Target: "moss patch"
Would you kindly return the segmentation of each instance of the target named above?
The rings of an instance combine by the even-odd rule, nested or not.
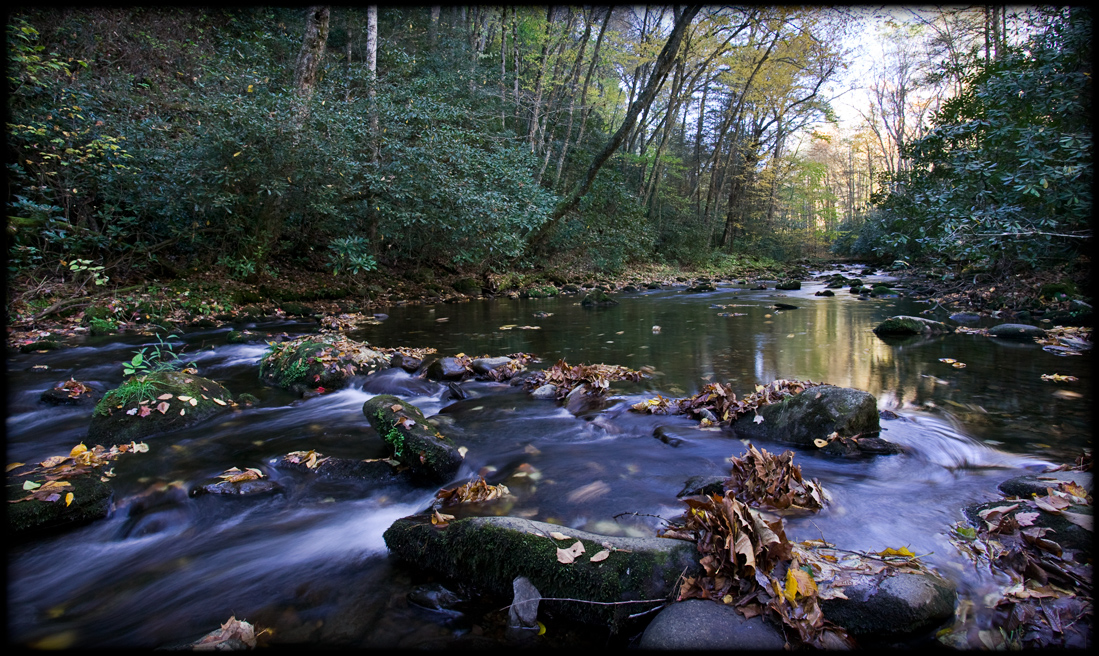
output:
[[[357,342],[338,335],[317,336],[306,336],[283,343],[273,344],[260,362],[260,379],[265,383],[293,390],[300,393],[316,388],[333,389],[342,387],[352,375],[365,375],[389,366],[390,356],[370,348],[365,342]]]
[[[657,538],[630,538],[610,537],[523,519],[507,517],[477,517],[450,522],[445,529],[436,528],[426,515],[397,520],[383,535],[387,546],[394,555],[406,561],[507,599],[511,597],[513,580],[519,576],[526,576],[545,598],[564,598],[608,603],[648,599],[662,600],[675,592],[675,585],[682,571],[688,575],[699,570],[695,545],[689,542]],[[549,614],[589,624],[609,625],[620,630],[627,622],[628,616],[658,604],[595,605],[576,601],[544,601],[544,608]],[[578,539],[584,544],[585,551],[574,563],[566,564],[557,561],[557,549],[571,547]],[[604,542],[615,548],[604,561],[591,563],[591,556],[605,549]],[[558,541],[549,536],[555,530],[570,536],[569,540]]]
[[[113,443],[134,441],[152,435],[188,426],[228,410],[233,401],[228,390],[217,382],[196,375],[173,371],[165,371],[132,377],[121,387],[106,394],[96,406],[88,433],[89,440],[104,443]],[[140,386],[140,392],[119,394],[119,390],[124,390],[128,387]],[[163,394],[172,394],[170,399],[158,399]],[[167,404],[163,413],[157,407],[162,403]]]

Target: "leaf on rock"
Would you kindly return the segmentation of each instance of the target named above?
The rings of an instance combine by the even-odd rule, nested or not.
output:
[[[229,641],[236,640],[244,644],[250,649],[255,648],[257,643],[255,631],[253,625],[245,621],[239,621],[233,616],[217,630],[210,633],[192,644],[192,650],[197,651],[221,651],[232,648]]]
[[[601,562],[609,557],[611,551],[604,549],[591,556],[590,562]]]
[[[138,412],[138,417],[145,417],[151,414],[152,411],[150,407],[146,405],[143,405]]]
[[[168,401],[163,401],[157,405],[156,409],[163,414],[167,414],[166,413],[170,407]]]
[[[157,399],[163,401],[173,399],[174,395],[170,393],[166,393],[158,396]]]
[[[579,540],[567,549],[557,548],[557,558],[558,562],[565,564],[573,563],[578,556],[584,553],[585,549],[581,541]]]
[[[72,502],[74,498],[74,493],[70,492],[66,494],[65,499],[65,505],[67,506],[71,505]]]
[[[32,481],[28,480],[23,483],[22,490],[33,490],[41,487],[41,484]]]

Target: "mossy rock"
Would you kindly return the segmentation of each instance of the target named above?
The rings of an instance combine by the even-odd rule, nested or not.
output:
[[[618,305],[618,301],[611,298],[606,292],[599,290],[594,290],[585,295],[581,303],[582,306],[591,307],[606,307]]]
[[[45,482],[41,476],[27,476],[19,474],[35,469],[29,464],[7,473],[8,536],[29,536],[64,528],[77,526],[108,516],[113,491],[111,487],[101,480],[99,471],[65,479],[71,486],[61,491],[59,500],[54,501],[44,501],[33,499],[16,503],[10,502],[28,497],[30,492],[23,489],[24,481],[31,480],[40,484]],[[73,498],[70,504],[65,503],[66,492],[72,492]]]
[[[557,296],[561,291],[553,285],[546,285],[542,286],[534,287],[524,291],[521,295],[521,297],[532,298],[545,298]]]
[[[302,336],[280,344],[272,344],[260,363],[260,379],[267,384],[292,390],[300,394],[318,387],[333,389],[341,387],[354,375],[366,375],[389,366],[391,357],[369,348],[367,343],[354,341],[338,335]]]
[[[106,307],[102,306],[94,305],[85,309],[83,321],[86,325],[89,325],[92,319],[105,319],[114,317],[114,312]]]
[[[363,404],[363,412],[376,432],[393,450],[393,458],[402,464],[408,466],[413,478],[439,483],[448,481],[457,472],[463,461],[463,457],[454,442],[435,430],[416,406],[391,395],[377,395]]]
[[[312,316],[314,314],[314,310],[308,306],[298,302],[288,301],[290,302],[284,302],[279,306],[287,316],[302,317]]]
[[[877,284],[879,285],[874,285],[871,289],[871,295],[876,296],[883,296],[898,295],[897,291],[885,285]]]
[[[935,334],[948,334],[954,332],[954,328],[944,323],[919,317],[899,315],[887,319],[874,328],[873,332],[879,336],[888,335],[912,335]]]
[[[42,350],[51,350],[60,349],[63,345],[56,340],[44,339],[27,344],[22,345],[19,349],[21,353],[27,353]]]
[[[255,304],[262,303],[264,300],[264,296],[258,292],[253,290],[242,290],[234,293],[231,298],[234,304],[240,305]]]
[[[482,291],[482,285],[477,279],[470,277],[460,278],[451,285],[458,292],[465,295],[480,295]]]
[[[1059,282],[1057,283],[1048,283],[1041,286],[1039,296],[1044,299],[1058,301],[1065,300],[1074,296],[1078,293],[1075,285],[1070,282]]]
[[[515,577],[526,576],[544,598],[539,607],[550,615],[586,624],[608,626],[617,631],[629,625],[629,616],[659,604],[676,590],[679,577],[699,574],[697,547],[693,542],[661,538],[629,538],[605,536],[551,524],[513,517],[476,517],[452,521],[442,530],[431,523],[429,516],[415,516],[397,520],[383,535],[391,554],[415,566],[473,586],[509,601],[512,597]],[[579,539],[586,549],[572,564],[558,562],[557,549],[570,547]],[[590,557],[606,549],[605,543],[614,548],[606,559],[592,564]],[[660,599],[652,604],[615,604],[615,602]],[[571,536],[568,540],[557,541],[550,536],[552,531]],[[550,598],[592,601],[599,604],[554,601]]]
[[[733,423],[733,428],[739,438],[767,440],[814,448],[814,439],[826,439],[833,431],[846,438],[858,436],[870,437],[880,432],[879,416],[875,397],[865,391],[828,385],[810,387],[801,393],[762,407],[757,413],[763,420],[757,423],[755,415],[745,415]]]
[[[777,283],[775,289],[778,290],[801,290],[801,282],[798,280],[784,280]]]
[[[263,317],[265,313],[261,306],[252,304],[254,305],[245,305],[238,310],[238,316],[245,319],[259,319]]]
[[[107,393],[96,405],[88,432],[88,440],[102,444],[114,444],[140,440],[149,436],[187,427],[228,410],[232,399],[228,390],[217,382],[196,375],[173,371],[162,371],[140,376],[131,376],[121,387]],[[166,413],[155,409],[161,401],[157,397],[169,393],[173,397],[164,401],[168,404]],[[144,417],[140,416],[142,407],[147,407],[152,411]],[[196,402],[180,400],[180,397],[188,397]],[[139,386],[145,387],[144,393],[139,395]]]

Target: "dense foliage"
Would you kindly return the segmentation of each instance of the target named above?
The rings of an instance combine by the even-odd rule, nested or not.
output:
[[[848,10],[770,7],[596,7],[384,7],[377,13],[376,66],[366,36],[370,13],[358,8],[325,9],[318,51],[310,51],[308,10],[277,8],[27,8],[10,16],[6,29],[8,63],[8,257],[12,277],[53,276],[88,286],[214,267],[235,279],[254,279],[286,269],[325,272],[359,280],[377,267],[426,268],[462,275],[567,265],[612,272],[633,262],[660,261],[706,267],[732,253],[786,259],[823,254],[830,243],[864,254],[1038,262],[1083,250],[1091,202],[1090,13],[1079,8],[1028,13],[1029,38],[988,58],[950,59],[936,75],[958,87],[935,115],[933,129],[892,130],[903,152],[891,152],[881,137],[897,115],[872,115],[874,132],[842,137],[815,131],[835,119],[826,90],[844,64],[838,45],[852,23]],[[597,176],[575,206],[561,201],[594,169]],[[305,78],[297,64],[308,52],[319,67]],[[940,17],[979,17],[976,11],[942,11]],[[671,42],[679,43],[674,58],[657,56]],[[876,179],[879,205],[866,214]],[[672,40],[670,25],[687,27]]]
[[[1018,264],[1036,265],[1070,258],[1089,249],[1093,178],[1092,159],[1090,52],[1091,24],[1089,9],[1046,9],[1031,38],[1021,46],[1007,48],[998,58],[982,64],[966,80],[963,92],[944,103],[927,135],[904,145],[912,167],[894,176],[875,220],[868,223],[867,232],[873,241],[899,255],[927,256],[966,262],[986,262],[1006,269]]]

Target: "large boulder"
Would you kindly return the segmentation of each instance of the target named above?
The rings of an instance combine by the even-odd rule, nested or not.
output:
[[[827,385],[820,385],[808,389],[801,393],[762,407],[757,416],[745,415],[731,425],[739,438],[746,439],[762,439],[808,447],[814,446],[814,440],[821,439],[827,440],[833,432],[843,439],[859,436],[869,437],[881,431],[875,396],[864,391]]]
[[[585,623],[622,628],[630,616],[652,606],[641,604],[610,605],[616,601],[661,600],[672,594],[680,577],[700,574],[697,551],[693,542],[661,538],[630,538],[605,536],[546,523],[514,517],[475,517],[453,521],[440,529],[426,515],[398,519],[383,535],[391,554],[417,567],[475,586],[488,593],[511,599],[515,577],[525,576],[543,596],[542,607],[552,615]],[[570,550],[579,540],[584,550],[569,563],[559,561],[559,550]],[[564,541],[553,538],[554,531],[569,536]],[[570,599],[599,602],[595,604],[552,599]]]
[[[177,371],[162,371],[128,378],[120,387],[108,392],[95,407],[88,431],[88,439],[93,442],[108,444],[136,441],[152,435],[187,427],[228,410],[233,401],[228,390],[220,384],[210,379]]]
[[[415,406],[391,395],[377,395],[363,404],[363,412],[376,432],[393,450],[393,458],[410,469],[412,476],[417,479],[438,483],[449,481],[462,465],[463,457],[454,443],[435,429]]]
[[[317,388],[332,389],[344,386],[350,377],[357,375],[366,375],[390,366],[391,356],[370,348],[367,343],[354,341],[340,335],[308,335],[284,343],[272,344],[260,363],[260,379],[267,384],[292,390],[300,394]]]
[[[709,600],[689,599],[681,602],[670,604],[659,612],[643,633],[638,646],[642,649],[677,650],[781,650],[787,645],[782,630],[767,622],[761,614],[748,619],[731,606]]]
[[[886,319],[872,330],[878,335],[910,335],[933,334],[945,334],[954,332],[954,328],[944,323],[919,317],[899,315]]]
[[[850,585],[843,588],[844,598],[821,599],[821,610],[827,620],[844,628],[852,637],[867,636],[881,637],[913,634],[933,628],[953,617],[957,595],[956,588],[952,582],[932,573],[910,572],[896,572],[882,579],[877,575],[852,575]]]

